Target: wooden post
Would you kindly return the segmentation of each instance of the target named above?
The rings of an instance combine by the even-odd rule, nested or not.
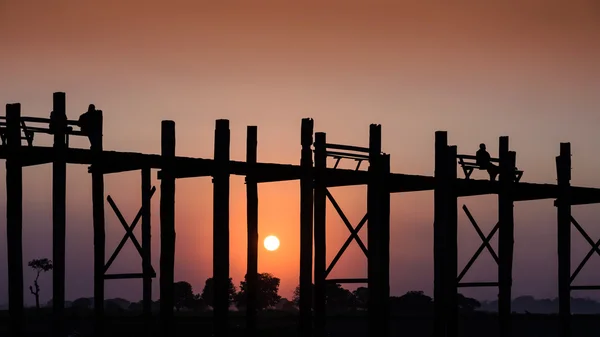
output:
[[[93,156],[91,168],[92,182],[93,225],[94,239],[94,315],[95,327],[94,331],[97,336],[103,336],[104,332],[104,294],[105,238],[104,187],[103,158],[103,143],[102,139],[103,125],[103,120],[102,111],[97,109],[94,123],[90,123],[89,137],[91,146],[90,149]]]
[[[301,335],[305,337],[312,336],[312,314],[311,310],[312,298],[312,264],[313,242],[313,164],[312,151],[311,147],[313,142],[313,120],[309,118],[302,119],[301,134],[301,159],[300,164],[302,171],[300,181],[300,267],[299,288],[300,292],[299,307],[300,314],[299,321]]]
[[[62,335],[65,294],[65,263],[66,229],[66,161],[65,157],[66,143],[66,97],[65,93],[59,92],[53,93],[53,110],[51,114],[51,123],[54,134],[53,181],[52,191],[53,215],[53,291],[52,299],[53,307],[53,330],[55,336]]]
[[[458,337],[458,284],[457,280],[458,258],[458,235],[457,231],[458,223],[458,197],[456,191],[457,167],[457,146],[448,146],[447,158],[448,182],[447,204],[446,229],[446,255],[447,261],[445,262],[447,279],[445,283],[446,287],[447,313],[447,322],[446,337]]]
[[[446,335],[447,319],[446,309],[448,302],[446,298],[445,283],[447,279],[445,271],[445,265],[447,258],[446,236],[448,203],[447,196],[447,177],[448,173],[447,160],[448,145],[447,138],[447,133],[442,131],[435,132],[435,170],[434,174],[436,183],[434,193],[434,295],[434,336],[439,337]]]
[[[434,177],[435,181],[434,198],[434,225],[433,223],[434,240],[434,337],[440,337],[445,336],[446,332],[447,317],[446,312],[447,301],[445,297],[445,282],[447,282],[447,278],[445,274],[445,267],[447,250],[446,245],[446,235],[448,208],[447,187],[448,165],[448,146],[447,133],[444,131],[435,131],[435,168]]]
[[[314,282],[314,291],[315,335],[321,337],[326,336],[326,286],[325,275],[327,266],[326,265],[326,192],[327,188],[324,173],[327,164],[326,143],[326,133],[319,132],[315,134],[314,152],[315,172],[314,195]]]
[[[6,105],[6,126],[7,146],[8,154],[6,162],[6,188],[7,244],[8,272],[9,327],[11,336],[18,337],[22,336],[23,322],[23,255],[22,232],[22,201],[23,197],[22,186],[22,168],[20,151],[21,143],[21,130],[20,125],[21,111],[21,107],[19,103]]]
[[[498,243],[499,255],[499,267],[498,271],[499,283],[499,298],[498,302],[499,318],[499,331],[501,337],[509,337],[511,334],[511,298],[512,276],[513,253],[514,241],[514,209],[512,193],[512,187],[514,183],[515,161],[515,153],[509,150],[509,140],[507,136],[500,137],[499,145],[500,174],[499,178],[500,188],[498,198],[499,224],[500,222]]]
[[[141,225],[142,247],[143,256],[142,260],[143,276],[143,313],[149,324],[151,322],[152,314],[152,278],[151,245],[151,170],[148,166],[141,170],[141,186],[142,208]]]
[[[174,278],[175,244],[176,237],[175,226],[175,167],[174,162],[176,141],[175,140],[175,123],[172,121],[162,121],[161,128],[161,153],[163,162],[162,167],[161,184],[160,213],[161,252],[160,257],[160,313],[163,336],[168,337],[174,334],[172,322],[174,303]]]
[[[230,155],[230,138],[229,121],[222,119],[216,121],[214,152],[214,157],[215,167],[213,173],[213,264],[214,294],[214,330],[215,336],[226,336],[228,327],[229,289],[229,203],[230,177],[229,167]]]
[[[381,188],[380,184],[381,166],[381,126],[376,124],[371,124],[369,135],[369,176],[367,190],[367,202],[368,224],[367,230],[368,244],[368,290],[369,294],[368,301],[368,324],[369,336],[373,337],[378,336],[382,336],[384,327],[379,326],[381,315],[381,311],[383,304],[381,284],[381,270],[380,247],[382,219],[381,214]]]
[[[246,320],[247,336],[252,337],[256,335],[257,297],[258,271],[258,187],[255,177],[255,165],[257,161],[257,126],[247,126],[247,137],[246,160],[248,167],[248,173],[246,177],[247,209],[247,266],[246,281],[247,289],[246,294],[247,298],[246,311]]]
[[[571,152],[570,143],[560,143],[560,156],[556,157],[559,194],[557,202],[558,242],[558,265],[559,311],[560,324],[559,337],[569,337],[571,334],[571,298],[570,294],[571,262],[571,195],[570,190],[571,168]]]
[[[389,324],[390,316],[389,308],[390,286],[389,282],[390,268],[390,193],[387,187],[390,171],[390,154],[381,155],[381,163],[379,179],[381,198],[379,202],[380,210],[379,232],[380,238],[377,244],[379,253],[378,259],[380,264],[379,277],[379,288],[381,292],[381,297],[379,323],[381,335],[386,337],[390,335],[390,329]]]

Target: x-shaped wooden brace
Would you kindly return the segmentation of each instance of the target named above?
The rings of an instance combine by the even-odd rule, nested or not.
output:
[[[104,272],[106,273],[111,265],[114,261],[118,255],[120,251],[124,246],[128,239],[132,239],[131,240],[139,254],[143,258],[142,248],[138,241],[133,233],[133,231],[138,223],[142,216],[143,211],[141,207],[133,221],[129,226],[127,222],[113,200],[110,195],[107,198],[107,200],[126,232],[124,236],[107,262],[104,268]],[[153,186],[150,191],[149,198],[152,198],[157,188]],[[152,275],[156,276],[156,273],[152,266],[150,266]]]
[[[367,214],[362,218],[358,225],[354,228],[349,221],[334,198],[326,188],[325,190],[326,196],[330,201],[344,223],[350,232],[350,235],[334,258],[325,273],[325,278],[327,277],[336,264],[352,241],[352,240],[356,240],[357,243],[366,256],[368,256],[368,251],[366,247],[358,235],[359,232],[366,222],[368,218]]]
[[[574,226],[581,234],[584,238],[592,247],[588,253],[576,269],[570,278],[570,283],[572,283],[576,277],[594,253],[594,252],[600,255],[600,240],[594,243],[590,237],[575,219],[571,215],[571,221]]]
[[[499,258],[489,243],[499,228],[500,224],[499,222],[495,225],[486,238],[483,233],[468,209],[464,204],[463,209],[473,226],[482,241],[482,243],[473,256],[467,263],[462,271],[457,278],[457,282],[460,282],[465,275],[481,253],[486,247],[496,262],[499,263]]]

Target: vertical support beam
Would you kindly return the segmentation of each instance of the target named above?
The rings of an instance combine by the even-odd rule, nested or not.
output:
[[[53,308],[53,332],[55,336],[61,336],[63,333],[63,321],[65,294],[65,260],[66,238],[66,165],[65,152],[67,147],[66,142],[66,95],[62,92],[55,92],[53,95],[53,108],[50,121],[54,135],[53,150],[54,148],[53,169],[52,197],[53,211],[53,252],[52,256],[53,264],[53,294],[52,298]]]
[[[499,255],[499,267],[498,271],[499,283],[499,298],[498,302],[499,318],[499,326],[500,337],[509,337],[511,334],[511,303],[512,273],[514,238],[514,207],[513,202],[512,189],[514,182],[515,160],[516,159],[515,152],[509,151],[509,138],[503,135],[499,140],[500,177],[499,178],[500,188],[498,198],[499,224],[500,222],[498,243]]]
[[[457,168],[457,146],[448,146],[447,159],[448,185],[447,198],[446,237],[446,256],[447,260],[445,264],[447,278],[446,283],[447,317],[447,328],[446,333],[447,337],[458,337],[458,322],[459,318],[458,307],[458,284],[457,280],[458,266],[458,235],[457,231],[458,223],[458,198],[456,190]]]
[[[103,163],[103,139],[102,135],[103,131],[103,118],[102,111],[96,110],[93,116],[93,123],[90,123],[89,137],[91,146],[90,149],[93,155],[91,168],[92,182],[93,225],[94,239],[94,317],[95,327],[94,331],[97,336],[103,336],[104,332],[104,277],[105,255],[105,230],[104,193],[104,175],[102,167]]]
[[[142,246],[143,258],[142,256],[143,279],[143,314],[150,324],[152,317],[152,278],[151,255],[151,170],[148,166],[141,170],[141,187],[142,207],[141,226]]]
[[[378,175],[379,181],[379,191],[381,195],[379,202],[380,211],[379,216],[379,240],[377,244],[379,254],[378,259],[380,264],[379,277],[379,286],[381,299],[378,325],[381,327],[381,335],[386,337],[390,335],[389,320],[389,308],[390,286],[389,282],[390,254],[390,193],[387,187],[387,183],[390,173],[390,154],[380,155],[380,174]]]
[[[257,297],[258,291],[257,287],[258,283],[258,185],[255,178],[255,174],[257,159],[257,126],[247,126],[247,133],[246,161],[248,168],[248,172],[246,176],[247,212],[247,264],[246,281],[247,289],[246,294],[247,298],[246,313],[246,323],[247,335],[250,337],[256,336]]]
[[[569,337],[571,334],[571,298],[570,294],[571,262],[571,195],[570,190],[571,168],[571,152],[570,143],[560,143],[560,156],[556,157],[557,174],[559,194],[557,202],[558,258],[559,315],[560,322],[559,337]]]
[[[445,274],[445,264],[447,261],[446,233],[448,209],[447,191],[448,161],[448,145],[447,132],[443,131],[435,131],[435,162],[434,177],[435,181],[434,198],[434,222],[433,226],[434,242],[433,252],[434,258],[434,337],[440,337],[445,336],[446,332],[447,317],[446,312],[447,301],[445,297],[445,284],[448,280]]]
[[[229,207],[230,173],[229,165],[230,157],[230,139],[229,120],[221,119],[216,121],[214,152],[215,171],[213,171],[213,274],[215,288],[214,297],[214,332],[217,337],[227,335],[228,323],[229,293],[228,291],[229,277]]]
[[[312,264],[313,242],[313,160],[311,147],[313,142],[314,124],[313,120],[309,118],[303,118],[301,128],[301,157],[300,164],[302,172],[300,179],[300,269],[299,286],[300,290],[299,309],[300,313],[299,322],[301,335],[304,337],[312,336]]]
[[[383,295],[383,289],[381,289],[381,269],[380,246],[382,221],[381,214],[381,176],[381,126],[376,124],[371,124],[369,135],[369,166],[368,170],[369,174],[367,192],[367,202],[368,224],[367,230],[368,248],[368,289],[369,293],[368,302],[368,316],[369,336],[384,336],[382,331],[385,327],[380,326],[381,316],[381,310],[384,303]]]
[[[314,197],[314,280],[315,285],[314,290],[315,336],[322,337],[326,336],[326,284],[325,280],[326,264],[326,185],[324,174],[327,165],[326,142],[326,133],[319,132],[315,134],[314,152],[315,170]]]
[[[163,336],[173,336],[173,328],[172,323],[174,302],[173,298],[174,294],[174,278],[175,244],[176,237],[175,226],[175,171],[174,162],[176,141],[175,140],[175,123],[172,121],[162,121],[161,128],[161,149],[162,161],[161,191],[160,206],[160,232],[161,236],[160,261],[160,314]]]
[[[6,194],[7,237],[8,279],[9,314],[10,320],[9,327],[11,336],[18,337],[22,336],[23,322],[23,259],[22,228],[22,167],[20,154],[21,140],[20,120],[21,116],[21,107],[19,103],[6,105],[6,129],[8,156],[6,162]]]

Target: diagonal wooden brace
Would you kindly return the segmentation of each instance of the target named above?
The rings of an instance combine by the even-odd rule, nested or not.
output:
[[[468,262],[457,278],[457,282],[460,282],[465,275],[485,248],[488,250],[496,262],[499,263],[499,258],[489,243],[497,231],[499,230],[500,224],[499,222],[495,225],[486,238],[483,233],[468,209],[464,204],[463,209],[482,241],[482,243],[473,256]]]
[[[138,212],[131,225],[128,225],[125,219],[113,200],[110,195],[107,198],[107,200],[126,232],[124,236],[107,262],[104,268],[104,272],[106,273],[118,255],[121,250],[124,246],[128,239],[132,239],[131,240],[139,254],[143,258],[142,248],[138,241],[133,233],[133,231],[138,223],[142,216],[142,207]],[[153,186],[150,191],[149,197],[152,198],[157,188]],[[151,271],[153,275],[155,275],[155,271],[151,265]]]
[[[348,229],[352,233],[351,235],[356,241],[359,246],[366,256],[367,256],[367,249],[366,247],[358,235],[357,234],[359,233],[353,233],[354,229],[349,221],[331,194],[326,188],[325,191],[327,197],[330,201],[338,213],[340,217]]]
[[[351,234],[342,246],[336,255],[327,269],[325,273],[325,278],[327,277],[341,257],[352,241],[353,240],[359,239],[358,234],[361,229],[366,223],[368,218],[368,214],[365,215],[361,220],[357,226],[351,230]],[[367,255],[367,252],[364,253]]]
[[[571,284],[594,253],[594,252],[600,255],[600,239],[594,243],[593,241],[585,231],[575,219],[571,216],[571,221],[576,229],[581,233],[584,238],[592,247],[573,273],[570,278]]]

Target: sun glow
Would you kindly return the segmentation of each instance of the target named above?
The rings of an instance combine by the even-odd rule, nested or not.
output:
[[[280,242],[278,238],[276,236],[270,235],[271,236],[267,236],[264,241],[264,247],[269,251],[274,251],[278,249],[280,244]]]

